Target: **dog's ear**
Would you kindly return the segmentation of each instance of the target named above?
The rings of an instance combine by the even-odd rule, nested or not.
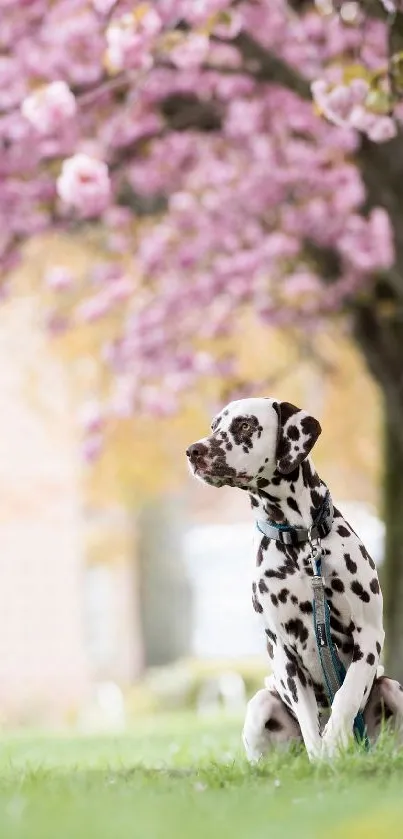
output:
[[[311,450],[321,432],[320,423],[306,412],[287,402],[272,402],[278,416],[278,430],[276,452],[276,465],[279,472],[285,474],[292,472],[305,458]]]

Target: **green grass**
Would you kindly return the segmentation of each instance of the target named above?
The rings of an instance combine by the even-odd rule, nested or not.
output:
[[[251,769],[244,760],[240,744],[240,722],[223,718],[200,721],[190,715],[142,721],[135,730],[120,736],[57,736],[33,734],[4,735],[0,752],[0,835],[1,839],[134,839],[207,839],[283,839],[324,837],[332,839],[373,839],[387,835],[391,839],[401,837],[403,814],[403,756],[386,737],[379,748],[368,755],[353,751],[333,765],[311,766],[304,753],[273,754],[265,763]]]

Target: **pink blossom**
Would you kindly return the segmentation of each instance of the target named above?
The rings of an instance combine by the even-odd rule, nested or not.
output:
[[[403,106],[392,103],[392,114],[379,114],[376,100],[388,96],[386,25],[366,17],[363,5],[354,24],[344,26],[341,16],[321,17],[312,6],[292,10],[287,0],[233,3],[229,0],[160,0],[156,2],[101,0],[3,0],[0,33],[0,262],[6,270],[21,251],[21,244],[38,231],[81,227],[90,241],[88,274],[75,284],[69,265],[54,264],[45,273],[46,286],[61,303],[47,314],[49,331],[56,335],[77,325],[99,323],[93,353],[108,374],[102,378],[106,403],[86,403],[84,455],[92,462],[106,443],[103,436],[108,416],[127,417],[140,412],[165,416],[177,410],[183,393],[188,399],[202,376],[229,378],[245,391],[236,356],[215,357],[215,344],[236,346],[243,310],[252,310],[264,323],[321,329],[323,315],[335,312],[351,297],[368,288],[376,271],[388,270],[395,260],[393,233],[387,213],[379,207],[364,215],[368,199],[357,153],[364,133],[374,143],[394,137]],[[241,55],[239,33],[246,32],[268,51],[311,82],[316,107],[292,91],[259,78],[259,65]],[[306,244],[313,248],[331,248],[341,274],[324,288],[318,265]],[[357,55],[369,78],[346,79],[346,68]],[[192,123],[195,110],[204,130]]]
[[[384,269],[390,269],[393,265],[395,256],[394,249],[393,232],[391,223],[388,215],[384,209],[379,207],[372,210],[369,219],[370,233],[369,233],[373,250],[376,252],[379,266]]]
[[[209,19],[216,13],[227,9],[231,4],[232,0],[182,0],[180,5],[183,16],[191,23],[198,25],[205,23]]]
[[[107,62],[109,69],[113,72],[118,72],[125,68],[148,70],[152,65],[152,58],[149,52],[150,46],[161,30],[162,24],[160,17],[153,7],[149,6],[115,20],[111,23],[106,32],[107,44]]]
[[[60,336],[66,333],[69,328],[70,324],[67,316],[61,313],[56,310],[50,310],[45,317],[45,327],[49,335],[55,338]]]
[[[362,105],[355,105],[352,109],[350,115],[349,121],[352,126],[358,130],[365,133],[371,129],[374,124],[376,117],[371,113]]]
[[[191,34],[182,39],[184,40],[170,51],[170,57],[174,65],[181,70],[187,70],[191,68],[199,67],[206,59],[209,49],[209,38],[203,35]]]
[[[365,80],[357,78],[348,85],[338,85],[330,90],[325,80],[318,80],[312,84],[312,93],[317,104],[323,113],[331,122],[341,126],[350,126],[367,134],[370,140],[380,143],[385,142],[396,136],[397,129],[395,120],[388,116],[380,116],[372,111],[368,106],[367,101],[369,86]]]
[[[72,287],[74,280],[71,272],[66,266],[54,266],[46,272],[45,279],[46,284],[52,291],[62,292],[68,290]]]
[[[79,416],[79,423],[85,434],[96,434],[100,433],[104,426],[105,416],[101,404],[97,399],[89,399],[82,405]]]
[[[111,187],[107,165],[103,161],[94,159],[84,154],[78,154],[64,161],[61,173],[57,181],[58,194],[65,203],[76,209],[84,216],[92,216],[101,214],[110,203]]]
[[[285,278],[284,282],[282,284],[282,289],[288,297],[298,297],[301,295],[310,295],[313,293],[317,293],[320,289],[320,283],[316,275],[306,270],[301,269]]]
[[[229,9],[223,12],[219,17],[219,21],[214,28],[214,33],[217,37],[227,39],[234,39],[240,32],[243,25],[242,15],[233,9]]]
[[[312,84],[312,93],[319,106],[327,117],[338,124],[344,124],[350,115],[353,104],[353,99],[349,87],[345,85],[340,85],[330,90],[327,89],[327,85],[323,85],[319,81]]]
[[[178,408],[178,403],[173,393],[169,391],[165,391],[161,388],[149,385],[143,387],[140,393],[140,402],[141,410],[146,413],[150,413],[158,417],[163,418],[171,416],[177,412]]]
[[[105,47],[104,36],[100,28],[100,21],[94,10],[90,8],[80,0],[58,0],[57,4],[51,7],[44,19],[44,23],[35,61],[36,67],[31,68],[32,75],[44,75],[46,80],[64,79],[68,84],[82,86],[93,85],[101,79],[104,74],[103,59]]]
[[[377,143],[387,142],[389,140],[393,139],[397,134],[397,128],[395,120],[388,116],[384,116],[376,119],[368,129],[367,133],[370,140]]]
[[[365,101],[368,95],[369,91],[369,84],[365,79],[361,78],[356,78],[351,80],[349,87],[351,100],[354,105],[361,104]]]
[[[94,6],[95,11],[102,15],[108,15],[109,13],[117,3],[117,0],[92,0],[93,8]]]
[[[111,309],[113,304],[108,294],[109,293],[102,292],[94,296],[85,299],[82,303],[78,305],[75,311],[75,319],[77,323],[93,323],[106,316]]]
[[[5,111],[10,108],[18,106],[27,94],[27,85],[22,70],[21,63],[15,58],[5,55],[0,55],[0,109]]]
[[[22,112],[25,117],[40,133],[45,134],[51,133],[58,130],[62,127],[64,122],[72,118],[76,112],[76,101],[74,96],[65,82],[61,81],[57,81],[39,89],[24,99],[21,108]]]
[[[102,452],[104,444],[103,435],[94,433],[84,438],[81,448],[82,457],[85,462],[90,465],[98,460]]]
[[[134,284],[130,277],[126,276],[121,277],[112,281],[108,287],[107,292],[108,299],[113,303],[119,303],[128,300],[132,296],[134,289]]]

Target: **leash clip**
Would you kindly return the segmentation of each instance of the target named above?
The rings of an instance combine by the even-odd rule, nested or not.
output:
[[[310,557],[314,576],[321,578],[321,563],[320,561],[322,553],[321,539],[319,535],[312,537],[312,530],[314,526],[313,524],[308,530],[308,540],[311,550],[311,555]]]

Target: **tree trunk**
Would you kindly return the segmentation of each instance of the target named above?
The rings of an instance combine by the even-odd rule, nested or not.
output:
[[[393,425],[390,421],[386,409],[385,430],[384,517],[386,529],[385,552],[385,562],[382,572],[382,585],[384,597],[384,611],[386,639],[385,643],[386,665],[387,672],[391,677],[396,678],[403,683],[403,456]]]
[[[403,324],[398,307],[388,316],[382,315],[381,307],[373,304],[371,308],[365,305],[357,306],[355,313],[355,336],[363,352],[370,370],[380,386],[384,402],[384,440],[383,515],[386,531],[383,568],[380,575],[384,597],[384,608],[386,669],[389,675],[403,682],[403,354]]]
[[[138,515],[138,552],[140,571],[140,596],[144,650],[144,662],[146,667],[163,665],[189,654],[192,628],[192,615],[190,586],[187,578],[182,547],[183,525],[182,505],[179,498],[165,496],[146,503]]]

